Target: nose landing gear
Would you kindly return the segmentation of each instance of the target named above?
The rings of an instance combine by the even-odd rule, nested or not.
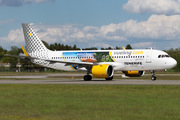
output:
[[[151,71],[152,75],[151,80],[154,81],[156,80],[155,71]]]

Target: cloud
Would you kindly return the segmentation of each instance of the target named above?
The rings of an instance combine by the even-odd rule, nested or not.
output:
[[[32,26],[35,31],[40,38],[40,39],[44,40],[50,44],[53,43],[58,42],[56,43],[71,44],[82,43],[87,47],[93,47],[91,46],[97,47],[99,46],[104,47],[108,47],[117,46],[122,42],[124,43],[123,44],[127,42],[134,45],[133,47],[151,47],[153,42],[154,45],[158,42],[163,42],[163,45],[166,41],[175,42],[176,42],[180,40],[180,15],[173,15],[169,16],[163,15],[158,15],[152,14],[147,21],[144,21],[138,22],[135,20],[127,20],[126,22],[122,22],[117,24],[112,23],[108,25],[104,25],[100,27],[92,26],[86,26],[82,28],[79,28],[74,25],[55,25],[35,24],[31,24],[34,26]],[[1,37],[0,40],[10,41],[12,43],[24,43],[24,39],[22,29],[17,29],[15,30],[11,30],[7,36],[5,37]]]
[[[128,0],[128,2],[127,3],[123,5],[123,9],[128,12],[130,13],[143,14],[141,13],[151,12],[155,14],[164,14],[171,15],[180,14],[180,0]]]
[[[135,48],[141,48],[150,47],[151,46],[152,48],[152,42],[143,42],[139,43],[136,43],[132,44],[132,47]]]
[[[5,6],[14,7],[18,7],[23,5],[24,4],[29,4],[34,3],[38,4],[48,1],[54,2],[56,0],[0,0],[0,6]]]
[[[18,29],[14,30],[11,30],[8,35],[7,37],[0,37],[0,40],[13,43],[19,43],[24,42],[24,38],[23,34],[22,29]]]
[[[0,25],[12,23],[13,23],[17,20],[11,19],[7,19],[5,20],[0,20]]]
[[[162,15],[158,15],[152,14],[147,21],[144,21],[138,22],[135,20],[129,20],[125,22],[120,23],[116,26],[118,26],[118,29],[117,30],[113,32],[109,32],[109,35],[115,36],[118,35],[127,39],[130,38],[148,39],[155,39],[170,40],[179,39],[180,35],[179,36],[180,30],[180,15],[174,15],[170,16]]]
[[[108,29],[106,28],[111,27],[111,23],[110,25],[100,27],[88,26],[83,27],[85,28],[80,29],[76,27],[68,25],[51,25],[53,26],[45,25],[35,25],[34,27],[38,34],[41,39],[46,40],[51,43],[54,42],[60,41],[65,43],[69,43],[77,41],[80,42],[101,41],[106,40],[123,41],[127,41],[127,39],[121,36],[116,36],[118,35],[111,36],[107,34],[110,32],[118,30],[116,29]]]
[[[86,44],[86,47],[93,47],[91,46],[98,47],[112,47],[111,45],[104,43],[100,43],[104,41],[104,40],[109,41],[128,41],[127,39],[121,36],[115,35],[108,35],[109,32],[112,32],[117,30],[117,28],[112,26],[118,26],[115,24],[105,25],[101,27],[87,26],[83,27],[85,28],[80,29],[72,25],[51,25],[35,24],[31,24],[34,30],[37,34],[41,40],[45,40],[49,44],[57,42],[58,43],[69,44],[82,43]],[[8,35],[4,37],[0,37],[0,40],[15,44],[24,44],[24,40],[23,33],[22,29],[17,29],[15,30],[11,30]],[[90,43],[95,43],[93,44],[88,44]]]
[[[105,43],[96,43],[94,44],[90,43],[89,46],[94,47],[106,48],[110,47],[112,48],[114,47],[110,45]]]

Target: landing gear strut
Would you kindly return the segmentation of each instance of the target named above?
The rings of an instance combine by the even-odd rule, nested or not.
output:
[[[84,76],[84,81],[91,81],[92,80],[92,76],[88,74],[90,74],[90,69],[91,71],[90,67],[88,70],[87,68],[87,75]]]
[[[152,75],[151,80],[154,81],[156,80],[155,71],[150,72],[152,73]]]

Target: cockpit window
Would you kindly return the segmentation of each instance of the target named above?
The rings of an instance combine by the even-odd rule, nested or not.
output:
[[[171,56],[167,55],[158,55],[158,58],[165,58],[166,56],[166,58]]]

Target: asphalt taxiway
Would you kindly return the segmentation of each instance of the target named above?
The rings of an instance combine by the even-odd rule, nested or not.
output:
[[[97,84],[101,85],[99,84],[110,85],[180,85],[180,80],[158,80],[154,81],[148,80],[131,80],[127,79],[123,80],[116,80],[116,79],[111,81],[99,80],[86,81],[82,80],[73,80],[75,79],[70,80],[66,79],[68,80],[39,80],[33,79],[35,80],[0,80],[0,84]]]
[[[134,80],[129,78],[127,79],[114,79],[111,81],[107,81],[103,79],[95,79],[91,81],[84,81],[83,79],[79,79],[63,78],[60,79],[58,78],[51,80],[53,79],[49,79],[49,77],[60,77],[58,76],[67,77],[72,76],[72,74],[68,74],[58,75],[53,74],[49,75],[43,75],[19,76],[0,76],[0,84],[98,84],[115,85],[180,85],[180,80],[158,80],[154,81],[150,80]],[[73,74],[73,76],[80,77],[84,76],[81,74]],[[3,79],[4,78],[6,79]]]

